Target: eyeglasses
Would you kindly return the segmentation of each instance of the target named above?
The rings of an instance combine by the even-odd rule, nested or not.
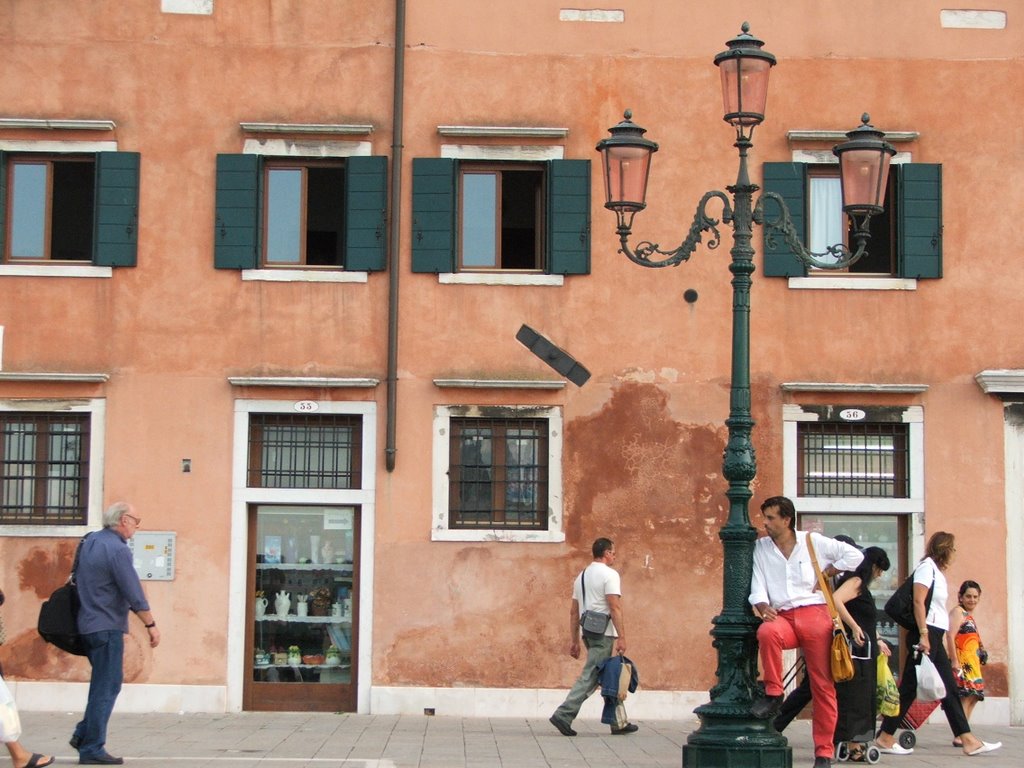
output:
[[[132,515],[127,514],[123,514],[122,517],[132,521],[135,525],[137,527],[141,526],[141,522],[142,522],[141,518],[138,518]]]

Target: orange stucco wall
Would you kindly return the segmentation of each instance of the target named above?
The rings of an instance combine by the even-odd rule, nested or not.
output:
[[[734,183],[736,162],[712,58],[746,18],[776,57],[765,123],[755,133],[752,166],[790,159],[789,129],[852,129],[866,110],[878,127],[921,134],[906,150],[918,161],[944,164],[944,278],[919,281],[915,291],[790,290],[785,280],[755,278],[752,300],[752,402],[758,463],[753,504],[782,490],[782,405],[787,402],[922,405],[925,411],[926,530],[953,529],[960,537],[950,585],[972,577],[986,586],[981,622],[992,657],[987,674],[993,694],[1005,696],[1006,596],[1002,406],[974,384],[977,371],[1023,365],[1016,254],[1021,169],[1024,34],[1014,14],[1005,30],[942,30],[938,2],[869,0],[852,6],[803,0],[698,5],[624,0],[625,23],[559,23],[560,3],[536,0],[411,2],[407,18],[402,233],[394,257],[400,274],[397,469],[388,474],[383,461],[384,390],[258,392],[283,399],[375,399],[379,403],[375,564],[372,678],[376,685],[560,688],[578,672],[564,650],[568,584],[599,534],[616,539],[633,657],[643,661],[647,689],[703,691],[714,681],[709,619],[720,610],[722,569],[718,532],[727,508],[721,471],[730,367],[729,241],[674,270],[641,270],[618,255],[612,215],[605,212],[595,144],[628,106],[661,147],[636,231],[671,248],[682,238],[702,192]],[[234,270],[213,270],[214,155],[241,151],[240,122],[371,123],[373,154],[390,154],[394,22],[391,6],[306,0],[217,3],[212,16],[161,15],[158,4],[60,0],[13,0],[0,15],[0,117],[112,119],[116,131],[81,135],[0,128],[0,139],[116,139],[119,149],[142,153],[138,265],[103,280],[0,276],[3,371],[107,372],[107,384],[0,383],[0,398],[107,398],[105,501],[133,500],[150,529],[178,531],[177,579],[146,584],[165,639],[155,653],[133,639],[127,667],[129,682],[225,684],[233,400],[251,394],[228,385],[228,375],[386,376],[388,275],[372,272],[366,284],[242,282]],[[568,138],[535,141],[593,161],[592,273],[555,288],[439,285],[435,275],[411,274],[411,159],[440,155],[439,125],[563,126]],[[432,406],[509,402],[562,406],[565,419],[565,544],[454,543],[430,541]],[[71,540],[0,537],[0,582],[8,595],[4,672],[26,680],[86,679],[88,667],[47,649],[33,632],[38,605],[69,569]],[[513,339],[523,322],[556,341],[594,373],[586,387],[530,393],[438,389],[436,377],[543,378],[550,372]],[[914,383],[929,387],[915,396],[784,394],[782,381]],[[465,143],[519,145],[523,139],[473,139]],[[696,304],[683,303],[687,287],[699,293]]]

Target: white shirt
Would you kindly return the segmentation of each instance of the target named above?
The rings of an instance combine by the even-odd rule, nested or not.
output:
[[[930,589],[934,579],[934,589],[931,602],[926,617],[926,624],[945,631],[949,630],[949,616],[945,607],[948,600],[948,585],[945,576],[930,557],[926,557],[915,568],[913,576],[915,584],[920,584]]]
[[[572,596],[579,606],[580,616],[586,609],[610,615],[611,611],[605,595],[621,595],[620,576],[617,572],[605,563],[594,561],[584,570],[585,594],[585,601],[582,593],[580,576],[574,578]],[[610,620],[604,634],[614,637],[619,636]]]
[[[841,571],[853,570],[863,561],[863,554],[855,547],[817,533],[795,531],[796,543],[788,560],[768,535],[755,541],[750,595],[748,601],[753,606],[762,603],[767,603],[777,610],[786,610],[808,605],[825,604],[825,599],[820,590],[816,590],[817,579],[806,543],[806,536],[812,536],[819,567],[823,570],[830,565]]]

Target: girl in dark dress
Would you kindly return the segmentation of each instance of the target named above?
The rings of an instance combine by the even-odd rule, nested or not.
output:
[[[856,742],[848,747],[850,759],[858,759],[874,736],[876,713],[876,666],[879,653],[889,656],[891,652],[887,645],[877,638],[876,607],[869,585],[891,565],[885,550],[873,546],[865,549],[863,562],[856,570],[843,576],[837,585],[834,595],[837,610],[846,625],[851,643],[855,674],[850,681],[836,684],[838,717],[834,739],[835,743]]]

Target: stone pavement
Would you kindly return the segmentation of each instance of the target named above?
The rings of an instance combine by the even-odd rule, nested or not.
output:
[[[184,768],[497,768],[680,768],[682,748],[688,734],[697,727],[697,721],[638,721],[639,733],[613,737],[597,720],[576,720],[577,737],[563,737],[543,718],[471,718],[377,715],[281,713],[200,714],[114,714],[111,723],[107,750],[126,759],[126,766]],[[1001,740],[1005,746],[996,752],[969,759],[950,745],[950,732],[945,723],[924,725],[917,733],[918,745],[913,755],[902,757],[882,755],[879,768],[934,768],[938,766],[969,768],[1017,768],[1024,760],[1024,728],[979,726],[975,732],[986,741]],[[61,712],[22,712],[23,744],[30,749],[57,755],[56,766],[77,765],[77,755],[66,742],[80,714]],[[798,720],[785,732],[793,746],[793,768],[810,768],[813,762],[809,720]],[[0,768],[11,764],[4,750]]]

